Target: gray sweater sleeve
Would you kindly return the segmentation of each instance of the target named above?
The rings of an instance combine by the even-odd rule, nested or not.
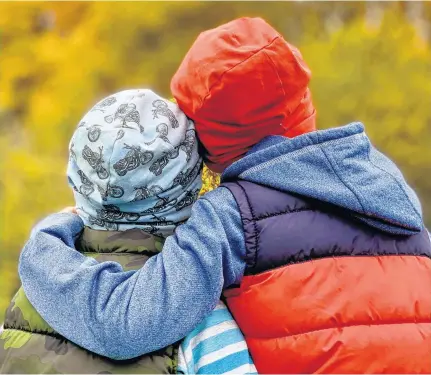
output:
[[[73,238],[82,228],[82,221],[74,214],[54,214],[40,223],[23,249],[20,260],[19,270],[24,289],[30,301],[46,321],[57,331],[73,342],[95,353],[116,359],[128,359],[160,349],[181,339],[200,323],[205,316],[211,312],[219,300],[223,287],[236,283],[242,278],[245,265],[243,258],[245,252],[240,219],[234,199],[227,189],[220,188],[201,199],[194,206],[189,221],[177,229],[175,234],[167,239],[161,254],[153,257],[139,270],[124,272],[117,262],[100,263],[73,250]]]

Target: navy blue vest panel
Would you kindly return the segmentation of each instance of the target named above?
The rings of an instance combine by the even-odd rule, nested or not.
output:
[[[396,236],[388,234],[366,225],[358,221],[346,211],[332,205],[245,181],[224,183],[220,185],[230,189],[239,207],[243,224],[246,247],[246,265],[245,275],[252,275],[289,264],[327,257],[353,256],[404,255],[425,256],[431,258],[431,244],[426,230],[412,236]]]

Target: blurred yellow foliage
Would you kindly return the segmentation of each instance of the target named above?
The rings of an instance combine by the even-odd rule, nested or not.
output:
[[[169,81],[187,50],[199,32],[243,15],[264,17],[301,49],[313,72],[311,88],[318,111],[319,128],[338,126],[356,120],[363,121],[374,143],[396,161],[420,195],[427,215],[427,223],[431,226],[431,165],[431,128],[430,97],[431,59],[429,42],[419,36],[415,20],[408,19],[407,4],[400,3],[348,2],[335,3],[296,2],[117,2],[2,2],[0,6],[0,279],[0,322],[6,304],[18,284],[16,266],[19,252],[36,220],[51,212],[73,203],[65,176],[69,138],[80,118],[96,101],[108,94],[125,88],[149,87],[169,97]],[[219,183],[218,176],[205,169],[203,193]],[[430,2],[421,6],[422,25],[431,20]]]
[[[202,176],[203,186],[200,194],[204,194],[210,191],[216,187],[220,184],[220,175],[217,174],[208,169],[205,165],[204,168]]]

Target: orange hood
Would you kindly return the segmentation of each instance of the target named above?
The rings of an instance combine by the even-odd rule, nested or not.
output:
[[[200,34],[186,55],[171,82],[171,90],[180,107],[195,123],[197,132],[204,149],[204,158],[208,166],[216,172],[221,172],[232,163],[245,155],[250,148],[268,135],[283,135],[291,137],[315,130],[315,112],[308,87],[311,73],[297,48],[286,42],[281,35],[261,18],[241,18]]]

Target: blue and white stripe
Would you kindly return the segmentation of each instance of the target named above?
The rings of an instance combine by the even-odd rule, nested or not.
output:
[[[212,313],[185,338],[180,346],[179,353],[179,357],[178,372],[186,374],[257,374],[257,372],[250,355],[243,335],[225,304],[220,301]]]

